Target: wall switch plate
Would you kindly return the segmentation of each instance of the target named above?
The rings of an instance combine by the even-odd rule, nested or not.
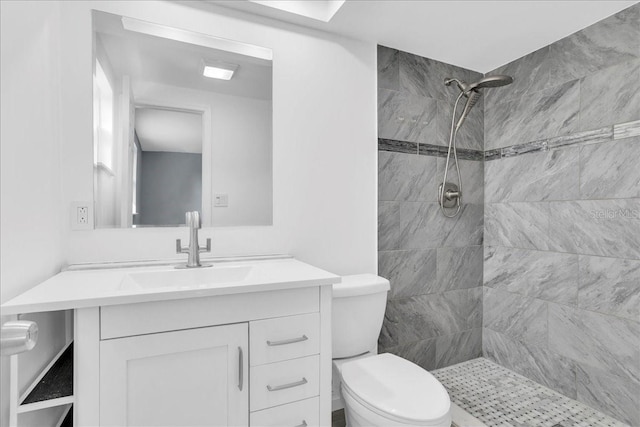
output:
[[[70,211],[71,229],[74,230],[89,230],[93,228],[93,211],[91,202],[72,202]]]
[[[228,194],[214,194],[214,207],[228,207]]]

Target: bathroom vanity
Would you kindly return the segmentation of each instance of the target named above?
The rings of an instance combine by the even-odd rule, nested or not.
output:
[[[3,312],[9,314],[74,309],[74,425],[163,425],[306,426],[330,425],[331,401],[331,307],[332,285],[340,281],[339,277],[292,258],[219,262],[209,268],[180,270],[168,265],[72,270],[61,273],[3,305]]]

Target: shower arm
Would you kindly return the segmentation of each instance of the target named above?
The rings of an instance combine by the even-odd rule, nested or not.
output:
[[[468,85],[464,83],[460,80],[455,78],[451,78],[449,79],[445,79],[444,85],[449,86],[453,83],[456,83],[457,86],[461,92],[466,93],[467,91],[467,87]]]

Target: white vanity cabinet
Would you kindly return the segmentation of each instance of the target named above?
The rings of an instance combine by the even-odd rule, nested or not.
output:
[[[2,305],[3,314],[14,316],[26,313],[73,310],[72,346],[64,354],[73,355],[73,393],[45,403],[47,407],[72,404],[74,426],[247,426],[310,427],[331,425],[331,317],[332,285],[340,282],[340,277],[287,256],[266,256],[261,258],[216,259],[213,267],[201,269],[175,269],[174,265],[135,263],[77,266],[60,273]],[[27,408],[19,402],[17,358],[13,355],[11,365],[11,396],[10,419],[15,421],[19,412],[42,407],[39,402]]]
[[[312,426],[330,425],[330,397],[331,363],[330,320],[331,286],[313,286],[301,288],[106,306],[76,310],[76,374],[77,401],[74,407],[76,425],[127,426]]]

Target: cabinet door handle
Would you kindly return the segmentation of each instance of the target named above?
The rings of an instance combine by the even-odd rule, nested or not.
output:
[[[308,340],[308,338],[305,334],[301,337],[278,341],[271,341],[267,340],[266,342],[268,346],[277,346],[291,344]]]
[[[239,361],[238,360],[239,366],[238,387],[241,392],[243,388],[243,351],[241,347],[238,347]]]
[[[307,424],[305,420],[303,420],[302,423],[294,427],[307,427]]]
[[[308,381],[304,377],[299,381],[295,382],[273,387],[269,385],[267,385],[268,392],[269,391],[277,391],[281,390],[295,387],[303,385],[308,383]]]

